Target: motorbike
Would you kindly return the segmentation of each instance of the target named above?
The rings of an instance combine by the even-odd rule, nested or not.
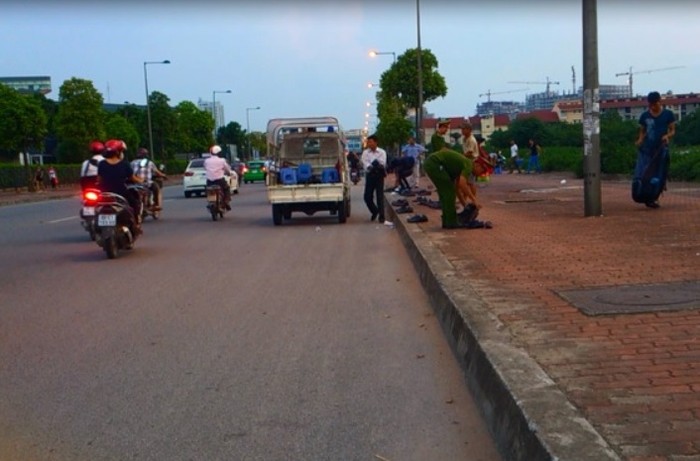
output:
[[[109,192],[101,192],[96,200],[95,211],[96,236],[95,241],[105,252],[109,260],[117,257],[119,250],[131,250],[138,235],[135,229],[140,219],[141,209],[134,212],[126,198],[118,194]],[[143,185],[127,185],[128,189],[143,193]]]
[[[226,211],[226,208],[224,200],[224,192],[219,185],[207,185],[206,188],[207,208],[211,215],[213,221],[217,221],[218,218],[223,218]]]
[[[357,168],[351,168],[350,173],[350,178],[353,184],[357,185],[360,179],[359,169]]]
[[[95,210],[99,196],[100,190],[89,188],[82,191],[82,207],[80,211],[81,224],[85,230],[89,233],[90,238],[94,241],[96,237]]]
[[[151,216],[155,220],[159,220],[162,209],[162,195],[163,181],[168,178],[164,176],[157,176],[152,179],[159,185],[158,191],[159,197],[156,201],[152,190],[148,187],[144,187],[144,191],[141,195],[143,212],[142,210],[142,218],[144,221],[147,216]],[[160,204],[160,206],[156,207],[156,203]]]

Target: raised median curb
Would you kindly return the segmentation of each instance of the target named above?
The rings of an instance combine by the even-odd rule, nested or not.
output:
[[[527,352],[516,344],[505,327],[491,312],[488,306],[433,242],[440,238],[440,232],[475,232],[470,230],[447,231],[437,229],[426,231],[418,225],[407,223],[388,205],[393,197],[386,193],[387,215],[393,221],[415,267],[445,334],[464,373],[466,381],[504,459],[525,461],[550,460],[603,461],[621,459],[593,427],[581,412],[574,407],[554,382]]]

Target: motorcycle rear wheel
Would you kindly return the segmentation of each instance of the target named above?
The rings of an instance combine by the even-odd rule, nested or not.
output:
[[[109,259],[115,259],[117,256],[117,252],[118,252],[116,239],[115,235],[110,237],[108,237],[104,240],[103,247]]]

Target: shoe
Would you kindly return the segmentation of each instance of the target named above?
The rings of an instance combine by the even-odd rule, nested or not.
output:
[[[226,203],[225,208],[227,211],[231,211],[231,207],[228,203],[227,205]]]
[[[449,225],[443,224],[442,227],[444,229],[464,229],[469,228],[468,226],[463,223],[458,223]]]
[[[645,203],[646,206],[650,208],[659,208],[660,206],[658,202],[654,201],[650,202]]]
[[[372,213],[371,216],[370,221],[375,221],[377,219],[378,213]]]
[[[398,214],[402,214],[411,213],[414,211],[412,207],[408,205],[406,205],[397,209],[396,212]]]
[[[470,222],[474,220],[478,217],[479,211],[473,204],[470,204],[461,211],[463,212],[458,213],[458,216],[461,222]]]
[[[390,221],[386,221],[386,219],[383,223],[385,226],[390,227],[394,227],[394,224]]]
[[[404,199],[399,199],[392,202],[391,203],[392,206],[402,207],[408,205],[408,201]]]
[[[417,214],[407,218],[407,222],[412,223],[418,223],[427,222],[428,220],[427,216],[421,214]]]

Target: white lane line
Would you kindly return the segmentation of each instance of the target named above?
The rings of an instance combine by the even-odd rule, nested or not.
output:
[[[52,224],[63,222],[80,218],[77,216],[72,216],[70,217],[63,218],[47,221],[46,220],[47,223]]]

